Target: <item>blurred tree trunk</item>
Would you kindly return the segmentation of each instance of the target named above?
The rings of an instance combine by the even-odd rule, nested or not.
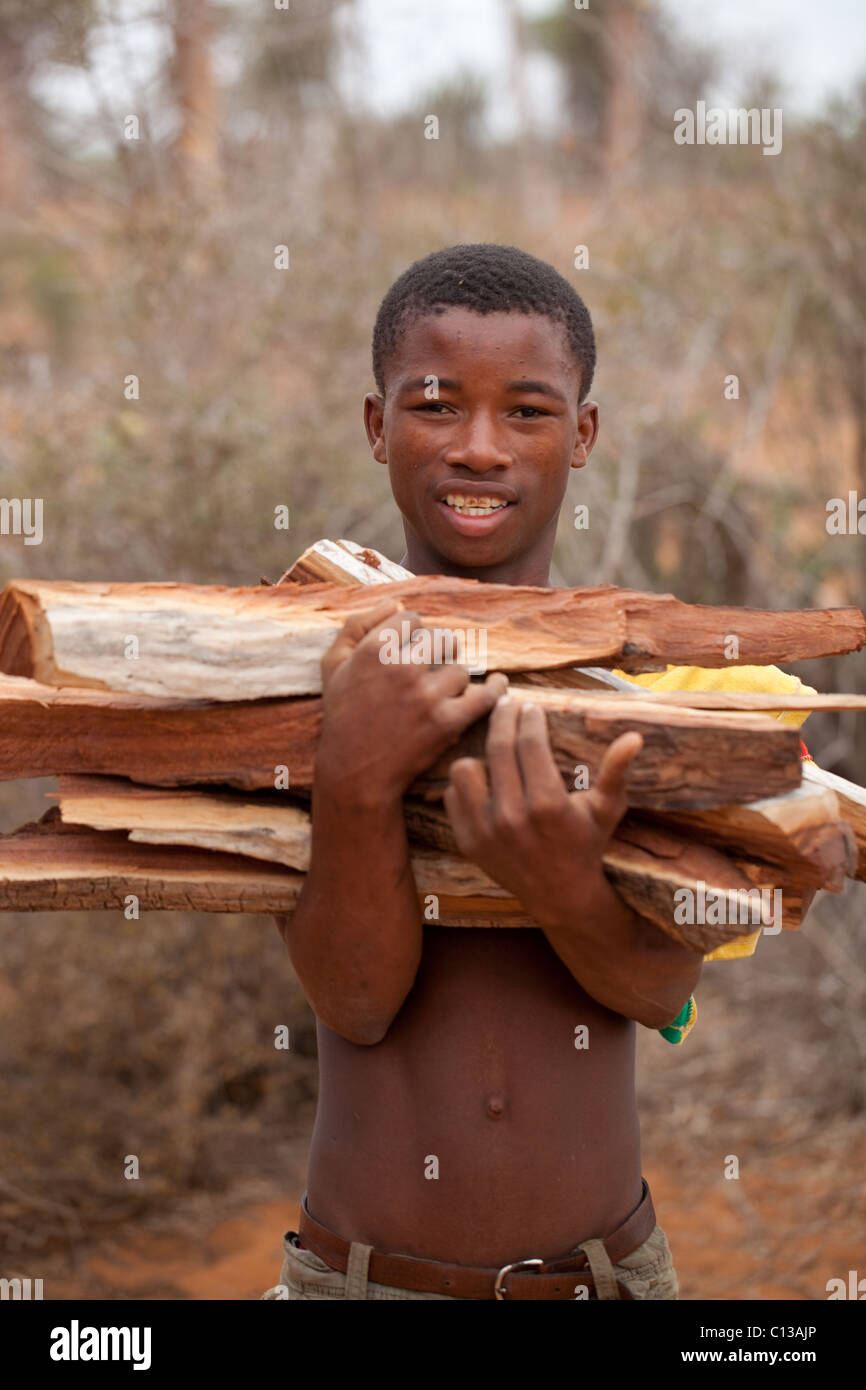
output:
[[[862,335],[858,335],[858,339],[851,344],[847,367],[847,393],[851,402],[856,428],[856,460],[860,498],[866,497],[866,344]]]
[[[602,168],[605,178],[621,176],[636,156],[640,143],[645,111],[642,78],[645,66],[645,36],[643,20],[644,5],[638,0],[607,0],[602,30],[605,73],[604,108],[602,122]]]
[[[0,207],[7,210],[19,207],[26,203],[33,184],[32,152],[22,117],[27,107],[24,55],[19,46],[6,34],[0,32]]]
[[[509,33],[508,54],[508,68],[509,82],[516,123],[514,141],[517,169],[516,184],[524,216],[532,220],[534,214],[544,215],[538,202],[539,190],[533,155],[533,147],[525,64],[527,50],[526,25],[517,0],[503,0]]]
[[[174,145],[176,173],[180,187],[197,201],[213,197],[221,187],[221,175],[219,144],[219,96],[214,76],[210,44],[212,25],[212,17],[209,0],[174,0],[173,19],[175,54],[172,83],[182,124]]]

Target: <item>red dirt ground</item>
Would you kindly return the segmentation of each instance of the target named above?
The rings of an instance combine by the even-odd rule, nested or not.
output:
[[[855,1235],[864,1225],[851,1209],[850,1189],[843,1183],[836,1199],[833,1173],[839,1174],[838,1159],[818,1166],[787,1153],[761,1163],[760,1175],[717,1181],[710,1187],[696,1176],[646,1167],[658,1217],[669,1237],[679,1277],[681,1298],[691,1300],[825,1300],[827,1280],[864,1267],[863,1244]],[[297,1223],[298,1201],[274,1197],[242,1204],[238,1213],[201,1222],[196,1234],[141,1232],[103,1243],[78,1259],[75,1275],[46,1280],[46,1297],[136,1300],[156,1299],[253,1300],[278,1280],[281,1261],[281,1234]],[[845,1158],[846,1171],[863,1171]],[[695,1173],[707,1170],[696,1162]]]

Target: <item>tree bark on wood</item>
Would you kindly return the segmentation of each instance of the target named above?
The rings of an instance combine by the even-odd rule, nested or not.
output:
[[[117,907],[132,892],[143,910],[176,905],[215,911],[292,911],[309,858],[309,811],[274,792],[276,768],[288,767],[292,792],[309,793],[322,712],[317,697],[250,699],[250,679],[273,680],[274,652],[283,673],[307,681],[345,617],[384,598],[369,588],[390,580],[389,596],[418,610],[433,628],[482,626],[499,658],[486,666],[514,671],[513,695],[544,708],[558,766],[569,789],[577,765],[586,766],[591,780],[610,741],[630,728],[642,733],[645,745],[630,772],[629,801],[639,812],[626,816],[603,858],[605,872],[626,902],[674,938],[703,953],[756,928],[755,889],[782,889],[784,927],[798,926],[807,887],[841,890],[847,874],[866,874],[866,792],[838,778],[801,784],[798,732],[755,710],[864,708],[866,700],[840,695],[823,697],[607,690],[630,684],[600,669],[604,664],[638,670],[675,661],[720,666],[707,653],[736,632],[742,662],[758,664],[852,649],[866,641],[866,625],[857,609],[778,614],[683,605],[673,598],[616,589],[542,590],[413,576],[377,552],[343,541],[316,543],[275,586],[251,591],[176,585],[82,585],[20,580],[0,594],[0,664],[22,676],[0,679],[0,777],[103,772],[112,778],[64,777],[60,792],[64,816],[97,827],[86,831],[51,818],[0,840],[0,907]],[[454,757],[484,755],[485,722],[480,722],[412,787],[404,804],[420,911],[433,894],[442,926],[533,926],[520,904],[457,852],[440,798]],[[680,924],[675,913],[680,892],[703,890],[726,896],[729,911],[722,922]],[[134,636],[140,649],[119,668],[135,668],[144,651],[157,694],[105,689],[117,676],[117,644]],[[271,793],[252,802],[228,793],[162,791],[123,782],[118,773],[152,784],[214,781]],[[214,671],[236,688],[213,693]],[[280,871],[262,870],[256,859],[279,863]],[[162,698],[166,685],[188,697]],[[597,661],[595,672],[568,663]],[[69,677],[83,688],[56,688]],[[50,674],[50,686],[28,678]]]
[[[9,674],[32,677],[48,684],[106,688],[178,698],[248,699],[319,693],[321,686],[321,659],[349,615],[372,607],[369,585],[290,584],[244,589],[176,584],[128,584],[12,580],[0,595],[0,668]],[[417,611],[427,626],[440,632],[445,659],[461,659],[450,638],[456,634],[480,660],[481,669],[520,672],[592,663],[634,671],[664,668],[668,663],[715,667],[776,664],[857,650],[866,643],[866,620],[857,608],[773,612],[685,604],[672,597],[616,588],[546,589],[424,575],[389,585],[388,598]],[[739,642],[736,661],[729,659],[731,635]]]
[[[247,790],[275,788],[278,768],[287,768],[290,789],[310,789],[321,722],[321,701],[318,697],[216,704],[172,701],[83,689],[56,689],[22,679],[0,677],[0,779],[78,773],[114,774],[159,786],[218,782]],[[800,784],[801,772],[798,732],[763,714],[657,707],[650,700],[618,701],[583,692],[514,687],[513,699],[541,705],[545,712],[554,756],[569,791],[575,787],[575,769],[585,767],[591,782],[612,739],[632,729],[642,733],[645,745],[629,767],[626,786],[630,806],[673,809],[716,806],[783,793]],[[411,786],[411,793],[439,799],[447,785],[450,766],[457,757],[483,755],[487,720],[477,722]]]
[[[856,841],[858,856],[858,866],[853,876],[866,881],[866,789],[819,767],[813,761],[803,763],[803,781],[807,786],[832,790],[838,798],[841,815],[850,824]]]
[[[412,572],[375,550],[344,539],[335,542],[323,539],[310,546],[284,574],[278,582],[313,583],[330,582],[348,586],[355,583],[374,584],[413,578]]]
[[[705,952],[762,924],[754,887],[783,887],[783,925],[792,929],[800,924],[803,889],[786,870],[755,862],[739,862],[683,836],[634,822],[621,826],[602,858],[604,869],[619,894],[638,912],[681,943]],[[108,834],[128,829],[131,841],[143,845],[179,845],[276,862],[301,872],[308,870],[311,850],[310,813],[296,806],[267,805],[226,795],[156,791],[111,779],[61,779],[59,796],[62,821]],[[412,844],[412,869],[420,902],[432,896],[453,915],[455,900],[468,899],[495,924],[503,915],[512,926],[523,909],[481,869],[441,848]],[[719,923],[677,923],[677,892],[686,889],[696,895],[700,886],[726,894],[726,920]]]

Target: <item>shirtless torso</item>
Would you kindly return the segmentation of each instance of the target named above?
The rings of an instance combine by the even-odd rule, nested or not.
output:
[[[588,1237],[608,1234],[634,1209],[641,1197],[639,1128],[634,1089],[635,1023],[595,1003],[569,973],[539,930],[447,929],[425,927],[422,961],[412,991],[382,1042],[374,1047],[358,1047],[319,1023],[320,1094],[308,1176],[310,1213],[336,1232],[384,1251],[493,1267],[521,1258],[556,1256]]]

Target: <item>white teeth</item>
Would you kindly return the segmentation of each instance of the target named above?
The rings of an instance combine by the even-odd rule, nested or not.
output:
[[[489,515],[506,507],[509,503],[493,498],[486,497],[476,498],[468,498],[459,494],[450,494],[445,497],[446,504],[460,514],[474,516]]]

